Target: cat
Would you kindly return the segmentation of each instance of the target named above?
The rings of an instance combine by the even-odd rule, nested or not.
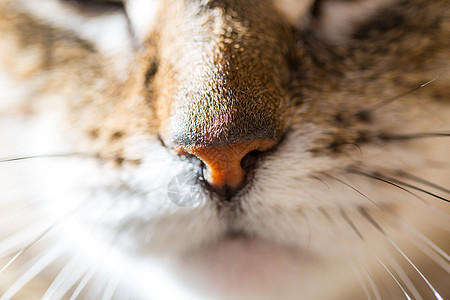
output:
[[[450,298],[449,276],[450,116],[450,1],[444,0],[130,0],[0,0],[0,229],[0,299],[433,299]]]

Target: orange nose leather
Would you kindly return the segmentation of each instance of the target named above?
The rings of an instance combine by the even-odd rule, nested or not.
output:
[[[187,152],[198,157],[200,159],[206,164],[207,169],[204,175],[209,184],[215,188],[222,188],[226,186],[233,188],[239,187],[243,182],[245,178],[245,173],[241,165],[241,161],[245,155],[254,150],[264,151],[274,146],[275,142],[272,140],[261,139],[263,140],[258,140],[244,141],[228,145],[220,146],[180,146],[176,147],[177,152],[180,154]]]

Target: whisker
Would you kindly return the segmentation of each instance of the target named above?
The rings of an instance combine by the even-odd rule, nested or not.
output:
[[[373,253],[376,258],[378,261],[389,274],[391,276],[402,291],[407,299],[410,300],[411,300],[411,298],[397,279],[389,269],[377,255]]]
[[[369,282],[370,287],[377,300],[381,300],[381,296],[376,283],[365,262],[364,259],[359,252],[357,252],[354,248],[350,247],[350,251],[354,252],[358,258],[359,262],[362,266],[368,282]],[[342,231],[339,227],[337,223],[324,208],[319,208],[319,210],[331,224],[334,232],[342,238]],[[340,210],[340,214],[344,219],[348,225],[352,227],[354,233],[356,233],[361,240],[364,241],[362,234],[356,227],[342,208]],[[371,299],[370,295],[368,298]],[[364,291],[364,286],[363,289]]]
[[[444,201],[450,203],[450,199],[440,196],[434,193],[428,191],[416,186],[412,185],[400,180],[390,177],[385,176],[380,174],[376,172],[376,173],[373,174],[376,176],[378,176],[397,184],[411,188],[416,190],[434,197]]]
[[[350,145],[356,147],[359,151],[362,156],[363,152],[361,148],[357,143],[347,142],[342,142],[341,145]]]
[[[65,221],[69,217],[78,212],[83,208],[89,208],[85,206],[84,207],[85,203],[81,203],[78,207],[73,210],[55,221],[48,226],[42,231],[38,226],[37,228],[33,225],[32,227],[28,226],[25,228],[25,232],[31,231],[33,234],[37,231],[41,232],[40,234],[24,247],[17,252],[6,264],[0,271],[0,274],[6,270],[13,262],[27,250],[33,246],[45,236],[53,229],[57,226]],[[18,237],[16,234],[11,237],[11,240],[4,240],[0,246],[3,246],[4,250],[0,251],[0,255],[4,255],[8,250],[14,247],[14,243],[19,242],[24,239],[25,234],[19,234]],[[28,240],[36,236],[34,235],[25,240]],[[12,246],[8,244],[12,244]]]
[[[442,76],[442,74],[440,74],[435,77],[427,82],[424,83],[408,91],[385,100],[379,103],[374,105],[373,107],[365,109],[360,112],[360,114],[363,114],[368,112],[372,112],[381,108],[382,107],[387,105],[405,96],[409,95],[422,88],[432,83]]]
[[[412,226],[408,224],[399,218],[398,221],[408,230],[419,239],[412,238],[411,241],[414,245],[433,261],[440,267],[446,271],[446,272],[450,273],[450,266],[449,262],[450,260],[448,254],[443,251],[443,250],[417,230]]]
[[[23,219],[29,220],[31,216],[33,209],[36,209],[36,202],[31,202],[18,209],[11,210],[8,214],[0,217],[0,227],[5,225],[11,222],[15,222],[12,220]]]
[[[324,175],[333,179],[341,183],[350,188],[368,200],[376,206],[380,208],[381,208],[378,203],[377,203],[373,200],[357,189],[353,186],[346,182],[336,177],[329,174],[324,173]]]
[[[369,270],[367,266],[361,258],[363,267],[364,267],[365,272],[368,277],[369,280],[368,280],[372,290],[374,293],[375,297],[377,300],[381,300],[381,296],[377,286],[374,279]]]
[[[450,260],[450,256],[438,246],[430,240],[410,224],[403,220],[402,217],[393,211],[389,211],[387,212],[394,216],[397,222],[398,222],[406,229],[416,236],[419,239],[412,238],[410,241],[420,250],[432,260],[439,266],[445,270],[446,272],[450,273],[450,264],[448,263]],[[424,247],[428,245],[428,248]],[[431,251],[434,250],[435,252]]]
[[[69,300],[73,300],[77,299],[77,298],[85,287],[89,282],[97,270],[97,267],[99,266],[96,266],[92,267],[86,272],[75,290],[71,296]]]
[[[362,216],[367,220],[368,220],[370,224],[382,234],[385,238],[403,257],[414,269],[425,282],[432,291],[437,300],[444,300],[440,294],[423,274],[409,258],[401,249],[390,237],[384,230],[367,212],[364,208],[360,208],[359,211]]]
[[[60,244],[52,248],[46,252],[40,257],[37,260],[2,296],[0,300],[6,300],[10,299],[18,292],[29,282],[34,278],[56,259],[62,254],[63,249]]]
[[[358,258],[359,262],[363,269],[367,280],[374,295],[377,300],[381,300],[381,296],[377,287],[376,283],[367,266],[363,258],[360,253],[356,253],[355,249],[350,247],[349,250],[350,252],[354,252]],[[319,207],[318,210],[325,218],[331,225],[332,231],[342,239],[342,232],[339,228],[339,226],[326,210],[322,207]],[[372,298],[366,286],[360,277],[357,276],[358,281],[360,282],[363,290],[366,295],[367,299],[371,300]],[[359,235],[361,239],[363,239],[361,234],[355,227],[356,231],[355,232]],[[348,259],[352,259],[355,257],[347,253]],[[346,215],[344,211],[341,208],[341,215]],[[358,273],[355,269],[356,269],[352,263],[352,267],[356,273]]]
[[[351,220],[342,208],[340,211],[340,213],[341,215],[347,223],[361,240],[364,242],[365,242],[365,240],[362,234],[357,228],[355,224]]]
[[[431,248],[438,253],[448,261],[450,261],[450,256],[434,243],[416,229],[411,225],[406,223],[402,219],[398,217],[398,219],[405,228],[406,228],[420,239],[423,243],[427,245]]]
[[[305,214],[302,210],[298,210],[299,214],[305,219],[308,229],[307,243],[306,247],[309,248],[310,248],[311,240],[311,234],[312,230],[311,229],[311,225],[308,218],[307,219],[307,214]]]
[[[368,250],[378,261],[394,280],[401,290],[407,299],[412,299],[409,295],[398,280],[381,259],[371,248],[369,248],[367,243],[364,239],[354,223],[345,212],[346,211],[341,210],[341,214],[344,218],[347,223],[353,230],[356,234],[363,242],[366,246]],[[387,255],[387,259],[390,261],[390,265],[394,268],[395,271],[400,278],[406,285],[414,295],[416,299],[422,299],[421,295],[414,286],[414,285],[404,271],[395,261],[390,255]]]
[[[105,291],[102,297],[102,300],[110,300],[113,298],[114,294],[115,293],[120,281],[118,277],[112,277],[108,283],[106,287]]]
[[[3,205],[10,205],[12,201],[10,200],[14,198],[14,202],[17,203],[20,201],[21,205],[22,204],[26,202],[28,206],[28,204],[35,204],[40,202],[40,198],[26,199],[29,194],[25,191],[24,190],[24,186],[22,182],[15,182],[12,184],[3,184],[3,181],[1,187],[0,185],[1,195],[0,203],[3,207]],[[6,172],[3,174],[7,174]]]
[[[361,272],[359,272],[357,268],[352,264],[351,266],[355,275],[361,286],[365,295],[368,300],[371,300],[372,298],[366,285],[362,278],[362,276]]]
[[[2,240],[0,244],[0,257],[4,257],[13,253],[18,249],[21,250],[10,260],[15,260],[17,256],[24,251],[26,247],[21,248],[24,243],[25,245],[28,241],[33,240],[31,241],[37,240],[36,236],[39,237],[48,229],[48,222],[44,222],[40,221],[27,226],[25,228]],[[4,266],[0,271],[0,275],[7,267],[8,266]],[[30,245],[30,247],[33,242],[27,245]],[[7,265],[8,265],[12,262],[8,262]]]
[[[322,207],[318,207],[317,209],[331,224],[332,226],[330,227],[334,229],[332,230],[336,230],[336,225],[335,223],[327,211]]]
[[[17,161],[33,159],[40,158],[50,158],[69,157],[77,156],[86,157],[95,157],[95,155],[93,155],[82,153],[64,153],[62,154],[50,154],[34,155],[18,157],[12,157],[0,158],[0,163],[3,163]]]
[[[422,133],[402,134],[380,134],[378,137],[383,140],[404,140],[419,139],[423,138],[442,137],[449,137],[450,133],[446,132],[428,132],[430,133],[424,132],[426,133]]]
[[[105,289],[108,281],[106,277],[104,276],[95,276],[95,277],[91,282],[87,291],[84,296],[87,299],[100,299],[102,293]]]
[[[418,290],[416,289],[414,284],[400,265],[392,255],[388,255],[384,254],[386,259],[393,268],[400,278],[409,289],[414,297],[414,299],[419,299],[419,300],[423,299]]]
[[[87,271],[88,267],[86,266],[80,265],[80,257],[78,256],[71,259],[60,272],[52,282],[42,298],[43,300],[56,299],[62,299],[67,292],[83,275]]]
[[[310,177],[319,181],[324,184],[327,188],[328,189],[330,189],[330,187],[324,180],[317,176],[312,176]]]
[[[433,261],[441,268],[447,272],[448,273],[450,273],[450,266],[447,261],[440,256],[434,252],[429,249],[431,248],[426,247],[424,243],[418,240],[412,239],[411,242],[423,253]]]
[[[427,201],[426,200],[407,189],[401,186],[386,179],[376,176],[372,174],[363,172],[359,170],[350,168],[348,172],[367,177],[393,186],[409,194],[419,200],[426,205],[437,214],[441,216],[446,220],[450,219],[450,216],[444,213],[440,210],[435,207]]]
[[[100,265],[99,263],[94,265],[89,268],[81,270],[81,273],[77,275],[76,281],[72,281],[75,283],[82,275],[83,277],[81,280],[73,293],[70,298],[71,300],[77,298],[92,278],[99,267]],[[107,208],[99,217],[95,223],[92,226],[90,230],[89,237],[93,234],[94,230],[98,225],[103,217],[107,215],[107,214],[114,206],[114,204],[113,204]],[[70,289],[73,285],[73,284],[68,288]],[[97,297],[90,298],[95,299],[99,297]],[[103,255],[107,255],[104,252]],[[52,296],[48,299],[53,298]],[[66,290],[64,293],[65,294]]]
[[[401,176],[417,182],[431,187],[450,194],[450,189],[448,189],[434,183],[424,179],[411,174],[407,173],[403,171],[399,171],[398,174],[399,175]]]

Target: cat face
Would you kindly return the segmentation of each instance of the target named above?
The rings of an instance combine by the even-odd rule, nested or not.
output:
[[[448,170],[430,169],[430,160],[446,160],[446,143],[424,137],[448,136],[449,46],[448,36],[450,23],[443,13],[449,8],[446,1],[300,1],[66,1],[46,0],[39,3],[23,0],[0,2],[0,29],[7,36],[0,43],[2,64],[9,73],[5,78],[21,85],[6,91],[25,91],[3,105],[5,113],[0,140],[15,140],[1,153],[48,154],[47,160],[30,159],[19,163],[9,162],[5,180],[13,185],[19,177],[28,186],[20,201],[32,204],[38,194],[37,209],[29,212],[36,224],[17,217],[17,242],[4,238],[4,256],[32,245],[37,249],[51,249],[48,264],[64,253],[75,253],[66,268],[72,276],[59,275],[47,291],[47,296],[81,292],[75,285],[92,272],[91,296],[118,285],[125,292],[144,297],[166,297],[171,289],[175,298],[184,298],[199,292],[221,297],[253,297],[322,298],[339,293],[339,299],[366,293],[381,297],[377,288],[367,293],[365,284],[376,284],[380,273],[392,269],[404,284],[396,284],[397,276],[389,277],[389,287],[381,290],[381,295],[448,294],[444,285],[430,284],[420,278],[411,281],[401,267],[411,267],[398,244],[411,243],[412,223],[429,233],[448,228],[446,199],[434,193],[424,201],[418,183],[447,194]],[[352,272],[347,270],[350,266],[367,277],[359,287]],[[434,248],[432,256],[443,251],[427,239],[419,245]],[[5,295],[14,295],[16,288],[10,288]],[[442,271],[434,271],[433,278],[439,278]],[[33,240],[48,244],[35,247]],[[328,288],[322,289],[324,273]],[[423,221],[416,220],[426,210]]]

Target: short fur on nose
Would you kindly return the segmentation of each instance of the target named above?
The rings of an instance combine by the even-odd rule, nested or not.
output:
[[[189,153],[196,156],[204,162],[206,166],[204,177],[217,191],[229,194],[241,187],[245,178],[245,173],[241,165],[242,159],[253,150],[265,151],[272,147],[280,140],[284,130],[284,119],[285,113],[283,103],[285,86],[290,82],[289,61],[285,58],[291,48],[291,30],[280,16],[269,7],[273,1],[253,1],[251,5],[245,5],[247,1],[178,1],[190,4],[183,9],[178,8],[167,12],[166,18],[180,20],[176,25],[165,26],[163,21],[158,35],[162,37],[158,42],[158,70],[152,82],[155,88],[155,105],[160,136],[166,146],[174,149],[181,155]],[[197,24],[202,30],[190,30],[193,24]],[[232,18],[228,17],[230,10],[237,15]],[[214,8],[214,14],[209,13]]]
[[[243,141],[227,145],[219,146],[179,146],[175,148],[179,154],[183,154],[188,153],[196,156],[204,162],[206,166],[206,171],[204,174],[206,180],[213,188],[220,189],[227,187],[235,189],[242,185],[245,179],[245,173],[241,165],[241,162],[245,155],[255,150],[263,151],[269,149],[275,145],[275,141],[268,139],[256,139],[258,140]]]

